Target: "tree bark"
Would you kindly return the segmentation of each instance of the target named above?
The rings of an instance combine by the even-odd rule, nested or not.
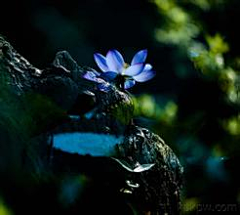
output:
[[[177,157],[158,135],[133,123],[133,104],[131,96],[128,92],[119,90],[112,85],[108,93],[100,91],[95,84],[88,81],[83,78],[84,71],[93,69],[80,67],[66,51],[57,53],[52,65],[45,69],[39,69],[30,64],[26,59],[16,52],[12,46],[4,39],[0,37],[0,82],[7,93],[7,97],[12,96],[15,103],[16,115],[9,114],[7,119],[3,108],[0,108],[0,129],[1,139],[0,148],[4,149],[0,154],[2,165],[0,165],[0,173],[6,180],[2,179],[2,183],[9,184],[8,177],[12,178],[11,183],[16,184],[15,188],[21,191],[23,196],[27,196],[31,204],[38,205],[39,192],[48,199],[48,195],[55,199],[51,208],[58,207],[57,213],[68,214],[73,214],[77,211],[87,210],[89,214],[93,214],[95,205],[106,214],[133,214],[133,210],[139,214],[180,214],[180,195],[183,169]],[[124,136],[123,141],[116,144],[115,153],[111,156],[103,156],[99,157],[88,155],[74,154],[54,148],[53,135],[73,132],[86,132]],[[88,182],[84,192],[79,192],[76,201],[65,206],[56,201],[62,185],[59,181],[73,177],[73,175],[84,175]],[[31,116],[31,122],[27,122],[27,131],[21,131],[19,127],[13,123],[13,119],[17,122],[19,118],[18,109],[25,109],[21,113]],[[6,189],[2,188],[3,196],[16,213],[26,211],[24,205],[18,206],[9,198]],[[30,195],[25,188],[26,184],[20,180],[26,175],[38,178],[39,183],[32,183]],[[0,104],[4,104],[7,108],[12,107],[12,102],[4,102],[5,97],[0,94]],[[26,136],[20,141],[13,136],[25,132]],[[35,105],[36,99],[43,96],[41,107]],[[46,187],[46,182],[54,186],[49,191]],[[34,123],[37,129],[29,132],[29,129]],[[10,127],[6,126],[9,122],[13,124],[14,129],[10,130]],[[70,118],[71,114],[78,115],[76,119]],[[19,179],[11,177],[17,172]],[[43,202],[43,207],[48,206],[47,200]],[[86,117],[86,113],[90,113],[91,117]],[[54,112],[48,116],[47,112]],[[4,174],[10,170],[11,174]],[[111,206],[116,208],[111,210]]]

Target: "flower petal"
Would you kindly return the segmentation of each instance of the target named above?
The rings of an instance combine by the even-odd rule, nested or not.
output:
[[[136,83],[135,80],[129,79],[127,79],[124,83],[124,89],[127,89],[133,87],[135,84]]]
[[[145,64],[143,71],[147,70],[151,70],[152,69],[152,65],[150,64]]]
[[[138,75],[137,76],[133,76],[133,79],[137,81],[138,82],[143,82],[147,81],[151,79],[155,76],[156,72],[152,70],[143,70],[143,72],[142,72]]]
[[[113,71],[109,71],[109,72],[102,73],[101,76],[104,80],[109,81],[111,81],[115,79],[118,74],[119,73],[117,73]]]
[[[109,51],[108,52],[106,58],[106,62],[108,67],[110,71],[115,71],[119,73],[123,69],[124,65],[124,60],[121,54],[116,50],[111,50]]]
[[[97,82],[97,74],[95,72],[91,71],[87,71],[86,74],[83,75],[83,79],[84,78],[91,81]]]
[[[111,50],[113,51],[117,61],[118,61],[118,62],[121,68],[122,67],[123,67],[125,63],[123,57],[120,52],[119,52],[116,50]]]
[[[99,68],[104,72],[109,70],[106,62],[106,58],[102,55],[98,53],[94,54],[94,59]]]
[[[140,63],[144,63],[147,57],[147,52],[148,54],[147,49],[143,49],[145,50],[142,50],[136,53],[133,58],[131,64],[132,65]]]
[[[123,75],[131,76],[135,76],[139,74],[143,71],[144,67],[144,64],[140,63],[138,64],[136,64],[128,67],[125,71]]]
[[[106,83],[101,83],[97,85],[97,86],[99,90],[105,92],[109,92],[110,88],[111,90],[111,85]]]

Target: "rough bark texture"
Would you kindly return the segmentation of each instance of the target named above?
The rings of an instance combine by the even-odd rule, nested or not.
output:
[[[64,120],[53,123],[48,127],[31,136],[29,143],[21,148],[19,155],[20,168],[37,173],[38,177],[42,177],[47,172],[59,177],[65,177],[75,174],[83,174],[91,179],[91,188],[81,195],[80,201],[68,210],[61,210],[61,214],[73,214],[77,211],[87,210],[87,214],[93,214],[94,208],[106,214],[131,214],[135,211],[140,214],[180,214],[180,191],[182,184],[182,168],[176,156],[160,137],[147,129],[134,125],[132,120],[133,114],[133,103],[129,93],[112,86],[108,93],[100,91],[95,84],[82,78],[85,70],[90,68],[81,68],[66,51],[57,53],[52,65],[48,68],[42,70],[34,67],[30,63],[14,50],[12,46],[0,37],[0,73],[1,83],[5,83],[12,93],[20,100],[25,94],[42,95],[47,97],[67,115]],[[51,136],[57,133],[72,132],[82,132],[84,131],[118,135],[124,135],[124,141],[116,145],[116,152],[114,159],[110,157],[102,157],[84,156],[77,154],[72,154],[55,149],[51,144]],[[2,131],[7,129],[4,125],[0,127],[0,133],[9,134],[1,139],[1,147],[16,150],[7,142],[11,132]],[[155,164],[149,170],[139,171],[130,171],[145,164]],[[78,119],[70,119],[69,114],[80,115]],[[82,117],[87,112],[92,113],[90,118]],[[15,207],[16,212],[22,212],[22,207]],[[30,201],[35,205],[33,193]],[[110,211],[111,206],[115,208],[115,212]],[[1,174],[5,171],[0,166]],[[52,195],[45,192],[43,195]],[[38,188],[35,195],[39,194]],[[31,213],[25,209],[25,213]],[[94,204],[98,206],[88,206]]]

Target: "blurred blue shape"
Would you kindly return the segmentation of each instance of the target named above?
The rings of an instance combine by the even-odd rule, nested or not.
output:
[[[53,147],[69,153],[77,153],[81,155],[85,155],[100,156],[109,156],[114,154],[116,145],[117,144],[121,143],[123,140],[123,136],[116,137],[115,135],[107,134],[100,134],[89,132],[72,132],[74,133],[69,133],[57,134],[53,136]]]
[[[183,136],[178,138],[178,146],[181,156],[182,154],[183,163],[186,163],[186,165],[203,165],[204,161],[209,157],[210,153],[210,149],[198,140],[192,136]]]
[[[210,156],[206,161],[206,172],[210,178],[215,179],[213,180],[223,181],[227,181],[228,179],[228,175],[226,170],[224,166],[224,161],[227,159],[224,157],[216,157]]]

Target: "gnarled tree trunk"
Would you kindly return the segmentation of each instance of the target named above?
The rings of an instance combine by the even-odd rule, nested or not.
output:
[[[133,123],[133,102],[130,94],[111,85],[107,93],[99,90],[95,84],[84,79],[83,74],[92,68],[81,68],[66,51],[57,53],[52,65],[45,69],[39,69],[31,65],[28,61],[15,51],[13,47],[1,37],[0,40],[0,81],[4,94],[0,94],[0,136],[0,159],[1,189],[2,197],[15,213],[31,212],[24,203],[23,199],[27,199],[29,203],[42,208],[36,209],[39,213],[50,210],[61,214],[75,214],[86,210],[85,214],[93,214],[96,208],[98,213],[113,214],[167,214],[180,214],[180,193],[182,173],[182,168],[176,156],[158,135],[153,133],[146,128],[139,127]],[[88,144],[89,139],[79,141],[79,150],[68,151],[60,147],[56,141],[60,134],[67,138],[72,134],[83,137],[90,136],[104,138],[114,137],[117,142],[105,149],[98,156],[94,152],[94,148],[84,152],[80,152],[82,142],[86,141],[82,147]],[[8,187],[22,192],[13,198],[9,196]],[[27,185],[23,180],[26,176],[30,178]],[[76,183],[76,177],[81,176],[81,180]],[[101,147],[106,143],[100,141]],[[109,147],[112,147],[109,155]]]

